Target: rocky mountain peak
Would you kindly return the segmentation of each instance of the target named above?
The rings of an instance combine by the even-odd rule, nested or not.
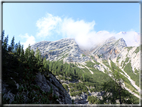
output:
[[[82,62],[90,60],[90,55],[94,56],[95,55],[96,55],[105,59],[112,58],[118,57],[117,56],[123,48],[127,46],[124,39],[122,38],[121,38],[117,40],[116,39],[115,37],[112,37],[108,39],[103,43],[97,46],[93,49],[90,51],[82,50],[76,42],[75,39],[71,38],[67,38],[55,41],[45,41],[39,42],[31,46],[31,47],[35,52],[36,50],[37,46],[44,58],[45,56],[47,60],[64,60],[66,62]]]
[[[113,36],[111,37],[105,41],[105,45],[107,43],[115,42],[116,40],[117,39]]]
[[[111,59],[116,58],[123,48],[127,46],[124,39],[122,38],[121,38],[117,40],[116,39],[115,37],[110,37],[112,38],[107,39],[104,43],[93,50],[92,53],[93,57],[94,55],[98,55],[99,59],[100,58],[106,59],[111,58]]]
[[[121,38],[115,42],[116,47],[121,48],[121,49],[125,47],[127,47],[127,45],[124,39],[122,38]]]

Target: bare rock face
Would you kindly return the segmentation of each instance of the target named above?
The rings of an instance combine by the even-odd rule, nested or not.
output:
[[[46,57],[47,60],[64,60],[66,62],[83,62],[91,60],[89,56],[93,56],[97,55],[100,58],[106,59],[110,58],[112,59],[118,56],[122,49],[127,46],[124,40],[125,39],[119,38],[121,39],[117,40],[113,37],[107,40],[102,44],[98,46],[96,46],[94,50],[92,49],[90,53],[91,53],[90,55],[88,50],[86,55],[86,51],[81,50],[80,48],[74,39],[62,39],[57,41],[51,42],[47,41],[39,42],[31,46],[31,50],[32,49],[35,51],[38,46],[39,51],[40,50],[43,57]]]
[[[121,38],[118,40],[115,39],[115,38],[111,38],[107,40],[104,42],[104,43],[93,50],[92,53],[93,56],[96,55],[100,58],[107,59],[111,58],[110,59],[116,58],[123,48],[127,46],[123,38]]]
[[[36,50],[37,46],[40,51],[43,57],[46,57],[47,60],[52,60],[50,61],[56,60],[54,61],[59,60],[64,60],[66,62],[82,62],[90,60],[90,58],[86,56],[82,57],[82,53],[83,54],[77,43],[76,43],[74,39],[63,39],[56,41],[52,42],[48,42],[47,40],[47,42],[43,41],[44,42],[39,42],[31,46],[31,50],[32,48],[35,52]]]
[[[72,104],[72,101],[69,94],[67,92],[63,87],[61,83],[56,79],[56,77],[51,74],[48,74],[49,77],[47,77],[43,74],[42,74],[39,72],[36,76],[35,80],[35,84],[40,87],[40,89],[44,92],[49,92],[52,86],[53,94],[54,95],[58,96],[58,102],[61,104]],[[14,101],[14,97],[17,95],[19,95],[19,93],[18,92],[14,93],[13,93],[11,89],[7,88],[9,86],[5,83],[3,83],[2,91],[3,93],[3,98],[10,99],[9,102],[10,103]],[[22,94],[24,97],[24,103],[27,103],[28,100],[32,100],[28,98],[27,95],[29,93],[28,90],[25,94],[25,92],[22,92]],[[17,82],[16,84],[12,84],[16,86]],[[16,89],[18,90],[18,86]]]
[[[64,89],[62,85],[56,78],[57,77],[55,77],[51,74],[49,74],[49,78],[51,79],[47,80],[45,77],[45,76],[40,73],[38,73],[35,80],[37,84],[41,89],[42,91],[47,92],[49,91],[52,86],[53,92],[53,93],[59,97],[59,100],[58,100],[60,104],[72,104],[71,98],[70,97],[66,90]]]

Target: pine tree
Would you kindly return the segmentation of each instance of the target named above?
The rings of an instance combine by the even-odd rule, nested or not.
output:
[[[17,47],[17,55],[20,56],[21,52],[21,47],[20,40]]]
[[[52,62],[50,62],[49,65],[49,71],[52,71]]]
[[[36,51],[35,56],[38,60],[39,61],[43,60],[41,58],[41,53],[39,49],[37,47]]]
[[[44,58],[43,61],[44,68],[47,69],[47,65],[46,58]]]
[[[32,48],[31,53],[31,55],[33,58],[35,53]]]
[[[14,53],[16,53],[17,52],[18,44],[16,43],[14,47]]]
[[[23,44],[21,47],[21,61],[23,62],[25,58],[24,53]]]
[[[8,44],[8,34],[6,38],[5,36],[3,47],[4,50],[7,50]]]
[[[3,29],[2,33],[1,40],[2,47],[4,44],[4,37],[5,33]]]
[[[24,55],[24,51],[23,46],[22,44],[21,51],[21,55],[23,56]]]
[[[12,48],[9,44],[8,49],[8,51],[11,52],[12,50]]]
[[[11,41],[11,50],[13,51],[15,43],[14,42],[14,35]]]
[[[29,57],[29,48],[30,47],[26,48],[25,53],[26,54],[24,54],[26,59],[30,58]]]
[[[83,81],[85,81],[84,73],[83,75],[82,73]]]
[[[61,68],[61,66],[59,64],[58,67],[57,71],[60,72]]]

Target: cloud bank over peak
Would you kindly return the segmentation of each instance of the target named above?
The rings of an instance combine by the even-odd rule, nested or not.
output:
[[[45,17],[43,17],[37,21],[36,25],[39,31],[37,34],[37,37],[44,38],[50,38],[51,36],[55,36],[55,34],[62,36],[62,38],[74,38],[80,47],[84,48],[85,49],[89,49],[93,47],[95,45],[105,41],[107,39],[113,36],[117,39],[122,38],[126,41],[127,46],[138,46],[140,43],[140,35],[134,31],[131,30],[126,32],[109,32],[104,30],[97,32],[96,32],[94,28],[95,24],[95,23],[94,19],[92,22],[87,22],[83,20],[77,20],[77,21],[71,18],[66,18],[68,17],[62,18],[58,16],[54,16],[51,14],[47,13]]]

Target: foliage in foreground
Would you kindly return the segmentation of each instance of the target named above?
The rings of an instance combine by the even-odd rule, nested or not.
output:
[[[10,103],[15,104],[24,104],[22,103],[32,104],[36,103],[41,104],[58,103],[56,100],[59,98],[55,95],[53,95],[52,89],[48,92],[44,92],[36,85],[35,84],[35,80],[34,82],[37,73],[39,72],[43,73],[47,72],[46,73],[50,72],[47,68],[47,66],[44,66],[43,60],[40,53],[37,48],[37,52],[35,54],[34,51],[30,49],[30,45],[24,52],[23,47],[24,46],[21,46],[20,42],[17,44],[14,43],[14,36],[12,39],[11,45],[8,45],[8,36],[4,38],[4,33],[3,31],[2,38],[2,74],[3,74],[2,78],[3,82],[7,84],[8,85],[7,88],[9,90],[15,95],[14,100],[14,101]],[[3,98],[2,100],[3,104],[8,104],[10,99],[5,98],[3,92]],[[17,90],[17,86],[15,84],[15,82],[19,84],[19,88]],[[26,95],[27,99],[24,99]]]

